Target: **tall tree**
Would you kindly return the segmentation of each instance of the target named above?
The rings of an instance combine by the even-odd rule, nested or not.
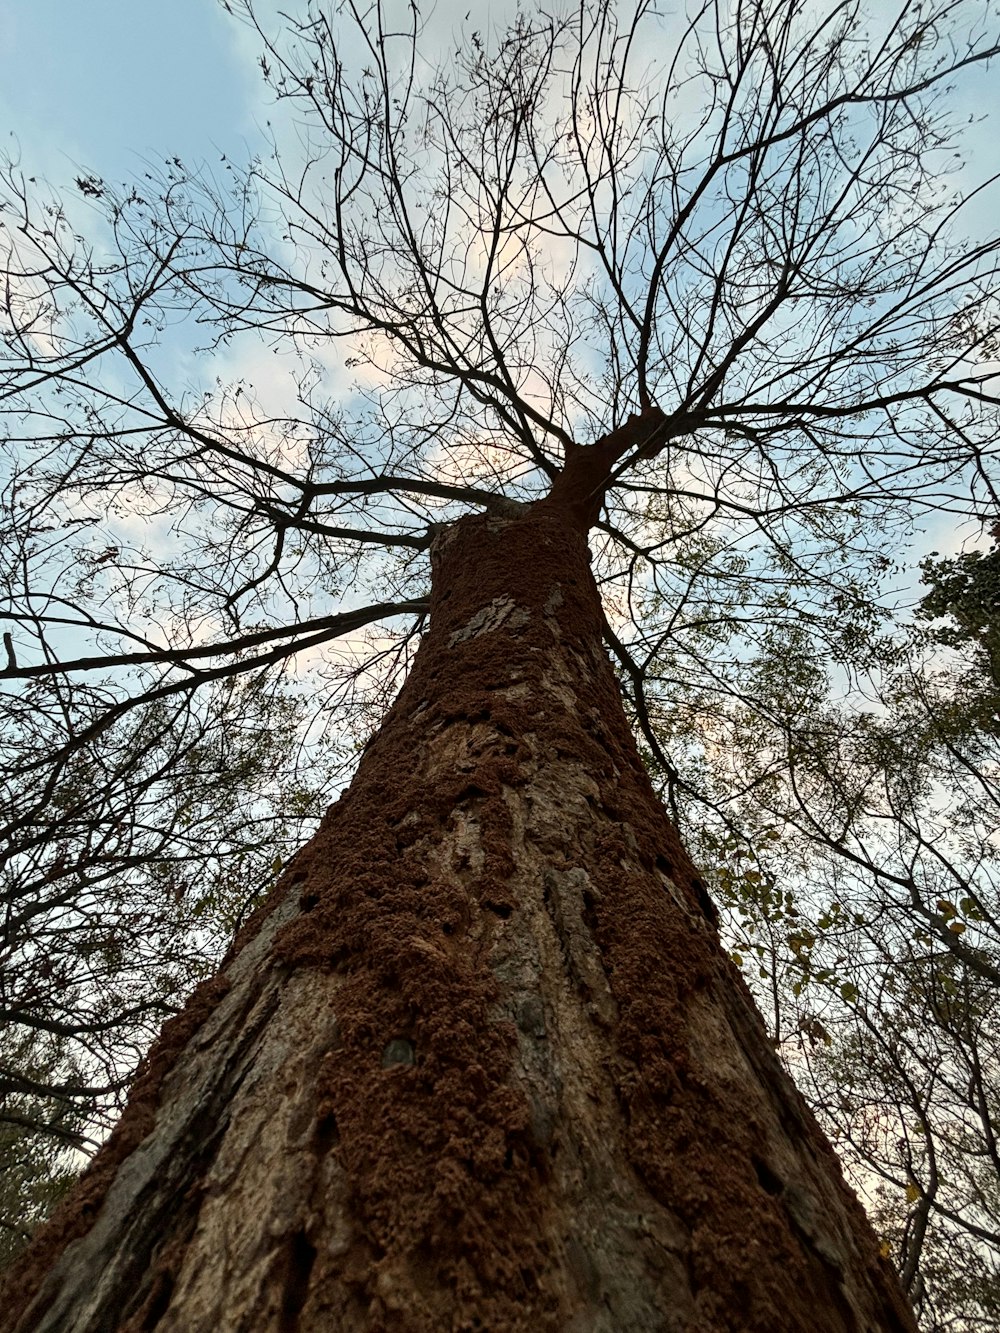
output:
[[[59,202],[38,205],[15,168],[9,171],[7,398],[19,463],[4,493],[10,706],[47,698],[45,740],[13,769],[34,795],[9,809],[14,862],[61,822],[103,755],[102,792],[141,790],[144,721],[240,719],[232,681],[260,682],[299,655],[324,653],[325,702],[380,698],[408,674],[345,795],[145,1062],[125,1114],[80,1188],[11,1273],[2,1319],[7,1329],[298,1328],[906,1329],[913,1319],[835,1159],[783,1071],[715,930],[715,910],[641,764],[600,638],[618,661],[638,728],[676,803],[680,783],[655,724],[656,689],[671,677],[690,702],[739,681],[748,654],[724,655],[734,632],[762,647],[804,622],[847,626],[907,523],[978,503],[998,433],[991,377],[998,242],[962,234],[967,202],[948,173],[950,83],[1000,50],[993,26],[956,3],[908,4],[866,20],[859,4],[715,3],[682,22],[584,4],[567,19],[522,15],[500,34],[469,33],[441,65],[415,11],[313,9],[272,40],[243,5],[297,137],[223,186],[180,165],[123,192],[82,177],[83,195],[103,204],[115,259],[82,242]],[[225,379],[236,348],[264,341],[299,352],[296,401],[267,407],[268,386]],[[197,363],[177,350],[189,314],[211,333]],[[329,349],[340,339],[357,378],[339,385]],[[198,376],[209,350],[219,371],[214,386]]]

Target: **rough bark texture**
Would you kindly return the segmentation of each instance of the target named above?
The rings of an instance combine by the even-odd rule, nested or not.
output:
[[[0,1328],[19,1333],[213,1333],[353,1330],[617,1333],[912,1330],[912,1318],[832,1153],[776,1059],[738,974],[718,946],[708,898],[642,768],[600,640],[600,608],[581,531],[591,499],[584,486],[575,522],[554,502],[515,518],[467,518],[436,540],[431,625],[410,676],[350,786],[254,921],[217,982],[202,990],[149,1057],[128,1112],[82,1186],[10,1277]]]

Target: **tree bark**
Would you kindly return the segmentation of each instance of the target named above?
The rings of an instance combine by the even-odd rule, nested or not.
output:
[[[720,949],[706,893],[644,771],[601,642],[601,613],[581,520],[545,501],[520,516],[465,518],[434,541],[431,622],[409,677],[346,792],[244,933],[222,971],[167,1028],[144,1065],[126,1115],[78,1190],[11,1274],[0,1322],[7,1333],[213,1333],[354,1330],[617,1333],[912,1330],[912,1315],[831,1150],[777,1060],[737,971]]]

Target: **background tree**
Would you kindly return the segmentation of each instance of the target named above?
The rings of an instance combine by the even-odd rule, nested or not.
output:
[[[889,743],[876,726],[832,789],[819,780],[837,729],[800,746],[824,694],[811,655],[820,649],[848,678],[879,633],[879,586],[906,531],[929,513],[965,513],[991,495],[996,240],[966,240],[964,199],[950,175],[949,81],[996,53],[996,32],[955,5],[907,5],[865,22],[859,5],[772,4],[704,6],[675,28],[644,6],[628,17],[583,7],[566,19],[523,15],[500,35],[472,33],[436,72],[421,53],[417,15],[312,11],[265,45],[264,74],[295,114],[298,140],[222,182],[170,163],[164,177],[118,191],[89,176],[79,188],[106,211],[100,252],[77,235],[60,203],[36,199],[13,166],[8,175],[7,398],[16,463],[5,492],[9,704],[22,729],[9,800],[12,864],[19,877],[64,839],[72,866],[131,865],[117,843],[144,801],[153,812],[136,875],[121,878],[125,917],[148,886],[160,915],[177,863],[212,864],[220,850],[182,837],[194,767],[203,830],[230,814],[223,858],[275,845],[261,800],[287,760],[258,752],[274,673],[296,658],[318,657],[317,710],[350,709],[363,726],[399,681],[425,623],[428,548],[441,528],[472,508],[501,516],[590,475],[572,503],[593,535],[607,634],[649,754],[679,818],[694,795],[712,798],[727,834],[703,823],[706,858],[794,827],[841,855],[862,772],[888,773],[885,812],[901,829],[916,797],[876,751]],[[261,339],[295,351],[295,394],[226,377],[240,345]],[[757,760],[720,796],[718,754],[734,743],[734,719]],[[137,1013],[118,995],[110,1006],[118,1040],[174,986],[151,987],[147,965]],[[8,934],[31,1013],[35,939],[12,913]],[[88,875],[74,869],[48,912],[87,911]],[[920,882],[917,900],[951,957],[963,945]],[[192,314],[210,338],[197,363],[177,353]],[[835,962],[826,978],[850,1006],[861,986]],[[783,933],[786,972],[818,950]],[[765,871],[736,868],[718,887],[764,885]],[[97,993],[86,970],[70,1007],[85,1016]],[[357,376],[344,384],[328,349],[339,339]],[[869,944],[895,969],[899,946],[892,930]],[[782,888],[779,919],[799,910]],[[10,901],[35,900],[30,878]]]
[[[714,705],[717,736],[725,728],[724,758],[684,813],[708,863],[716,864],[715,890],[730,909],[734,948],[797,1075],[871,1201],[887,1244],[895,1247],[903,1277],[929,1328],[991,1327],[996,1318],[998,1252],[997,1033],[996,712],[985,641],[990,635],[988,552],[922,563],[927,592],[909,629],[862,634],[866,695],[846,695],[839,671],[801,634],[760,659],[743,682],[754,698],[728,696]]]

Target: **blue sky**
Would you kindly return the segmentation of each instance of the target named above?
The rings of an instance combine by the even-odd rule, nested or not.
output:
[[[193,164],[216,159],[221,151],[240,159],[256,145],[255,119],[262,115],[262,80],[238,27],[215,0],[0,0],[0,49],[3,71],[0,100],[3,150],[19,144],[22,167],[58,186],[69,182],[83,168],[117,183],[140,172],[144,161],[178,155]]]

